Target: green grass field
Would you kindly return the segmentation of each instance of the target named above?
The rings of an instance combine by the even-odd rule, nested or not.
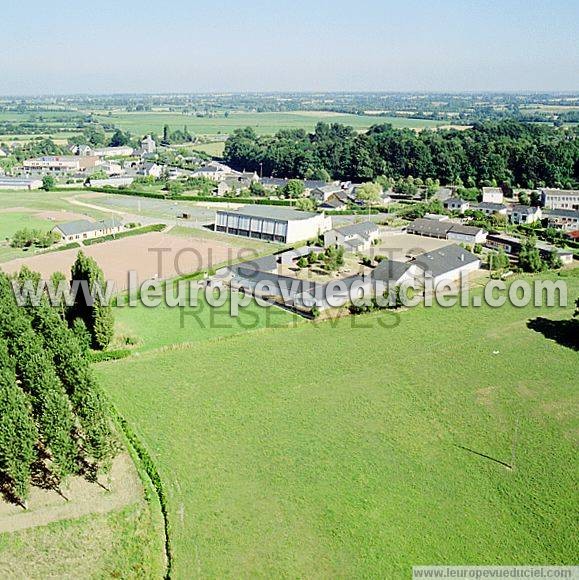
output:
[[[182,308],[171,308],[165,305],[155,308],[146,308],[140,303],[133,307],[123,306],[115,309],[116,340],[121,347],[127,339],[135,343],[134,348],[138,353],[176,345],[181,345],[217,339],[266,327],[283,328],[300,322],[300,318],[280,309],[262,309],[254,303],[240,311],[240,316],[234,319],[229,316],[231,305],[229,299],[221,308],[213,308],[208,305],[201,291],[197,306],[186,306]],[[184,293],[189,298],[189,291]]]
[[[5,578],[116,578],[163,578],[164,566],[158,526],[153,523],[149,506],[144,500],[121,509],[105,514],[94,514],[71,520],[58,521],[48,525],[0,535],[0,574]]]
[[[219,142],[214,142],[199,144],[192,146],[191,149],[195,151],[200,151],[208,154],[214,157],[222,157],[224,152],[225,146],[225,142],[221,141],[217,141]]]
[[[46,192],[42,190],[26,191],[18,191],[2,190],[0,193],[0,211],[15,208],[25,208],[38,211],[58,211],[63,210],[71,212],[81,213],[102,219],[103,213],[89,208],[75,206],[69,203],[67,199],[85,192],[81,190],[61,192],[54,191]],[[1,231],[0,235],[4,235]]]
[[[578,550],[576,482],[577,464],[577,353],[526,327],[529,320],[539,317],[569,320],[573,308],[483,308],[417,308],[399,314],[378,314],[338,321],[242,332],[216,340],[200,340],[186,348],[154,351],[96,366],[99,377],[111,399],[138,434],[156,462],[168,494],[170,532],[174,559],[174,577],[408,577],[412,564],[573,564]],[[159,346],[154,329],[175,325],[175,317],[144,310],[124,322],[143,335],[144,345]],[[568,278],[570,300],[579,293],[579,277]],[[515,440],[514,470],[498,462],[512,463]],[[202,339],[203,330],[191,330]]]
[[[319,120],[330,123],[335,122],[350,125],[359,130],[364,130],[374,124],[383,123],[391,123],[397,127],[409,127],[414,128],[435,127],[444,123],[435,121],[351,115],[335,113],[319,112],[273,113],[231,113],[227,118],[223,115],[212,117],[201,117],[166,112],[146,112],[122,113],[115,112],[110,116],[106,115],[99,117],[102,121],[112,123],[124,130],[128,130],[135,135],[141,135],[150,132],[161,133],[166,123],[173,129],[182,128],[185,124],[193,134],[209,134],[230,133],[235,129],[250,126],[259,134],[272,134],[281,129],[292,128],[299,128],[311,131]]]
[[[53,212],[66,211],[101,219],[109,215],[106,210],[100,211],[90,208],[76,206],[66,201],[80,192],[48,192],[37,190],[39,191],[0,191],[0,263],[13,259],[29,256],[38,251],[33,249],[25,250],[10,247],[7,240],[18,230],[23,228],[38,229],[45,231],[52,229],[56,223],[69,221],[70,217],[65,213],[61,219],[50,220],[39,217],[35,214],[48,211]]]

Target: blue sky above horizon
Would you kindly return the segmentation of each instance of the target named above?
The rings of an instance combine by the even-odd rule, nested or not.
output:
[[[575,0],[485,0],[408,0],[401,2],[366,0],[355,2],[316,0],[259,0],[208,2],[129,0],[99,0],[88,3],[36,0],[20,3],[9,0],[0,7],[0,94],[41,94],[148,92],[326,91],[579,91],[579,2]]]

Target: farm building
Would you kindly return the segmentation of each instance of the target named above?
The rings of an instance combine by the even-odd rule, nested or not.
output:
[[[133,148],[129,146],[118,146],[116,147],[105,147],[94,149],[92,152],[93,155],[100,157],[123,157],[132,156],[134,152]]]
[[[270,190],[273,190],[279,187],[284,187],[289,180],[285,178],[266,177],[260,179],[260,182],[263,187]]]
[[[7,190],[31,190],[40,189],[42,186],[42,180],[38,179],[30,178],[25,178],[2,176],[0,179],[0,189]]]
[[[565,230],[566,231],[574,231],[579,229],[579,210],[563,210],[559,209],[557,210],[547,210],[545,214],[548,220],[548,226]]]
[[[334,245],[342,247],[347,251],[351,252],[368,250],[371,246],[373,242],[379,238],[379,227],[373,222],[366,221],[362,223],[353,224],[330,230],[324,233],[324,244],[326,247]]]
[[[220,232],[247,237],[283,243],[290,243],[315,238],[331,229],[331,218],[326,217],[324,213],[305,212],[286,207],[250,205],[233,210],[218,210],[216,216],[215,230]]]
[[[51,231],[62,235],[62,240],[68,242],[89,239],[103,236],[118,233],[123,229],[123,224],[119,221],[113,219],[94,222],[87,220],[78,220],[57,225]]]

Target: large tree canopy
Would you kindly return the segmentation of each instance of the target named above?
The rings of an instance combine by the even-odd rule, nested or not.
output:
[[[259,136],[250,128],[236,130],[226,141],[225,160],[238,169],[261,171],[265,175],[294,178],[310,178],[327,172],[334,179],[368,181],[382,175],[396,179],[409,176],[424,179],[437,179],[444,184],[462,184],[468,186],[503,184],[532,188],[541,186],[572,187],[579,181],[579,130],[575,128],[563,128],[510,121],[479,123],[466,130],[427,130],[416,132],[409,129],[396,129],[387,124],[373,126],[365,134],[358,134],[352,128],[337,124],[318,123],[313,133],[309,134],[302,130],[283,130],[272,136]]]

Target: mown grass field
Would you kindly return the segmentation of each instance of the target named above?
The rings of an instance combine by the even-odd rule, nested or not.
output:
[[[205,153],[211,156],[219,158],[223,156],[225,145],[225,141],[220,141],[216,142],[211,142],[207,143],[197,144],[190,148],[195,151],[200,151]]]
[[[102,212],[95,209],[76,206],[67,201],[80,192],[46,192],[38,189],[37,191],[0,191],[0,262],[4,262],[12,259],[25,257],[37,253],[35,249],[24,250],[10,247],[7,238],[11,238],[16,231],[25,228],[47,231],[53,228],[56,224],[70,220],[70,214],[63,213],[61,218],[55,213],[53,219],[46,219],[37,215],[43,212],[73,212],[77,214],[82,214],[97,219],[102,219],[109,215],[104,208]]]
[[[282,129],[297,128],[312,130],[318,121],[341,123],[352,126],[356,129],[363,130],[374,124],[385,123],[391,123],[397,127],[409,127],[414,128],[435,127],[444,123],[435,121],[352,115],[322,112],[303,112],[253,113],[235,112],[226,117],[222,115],[214,117],[199,117],[177,113],[163,112],[113,112],[112,115],[97,116],[101,121],[111,123],[136,135],[140,135],[150,132],[161,133],[166,123],[173,129],[181,128],[186,124],[189,131],[195,134],[228,134],[238,128],[251,127],[259,134],[272,134]]]
[[[160,544],[158,524],[153,523],[150,509],[145,500],[106,514],[94,514],[71,520],[58,521],[45,526],[9,533],[0,534],[0,574],[4,578],[26,578],[30,579],[55,578],[162,578],[164,574],[164,563]]]
[[[122,347],[132,343],[135,351],[139,353],[162,348],[218,339],[253,330],[267,328],[283,328],[301,323],[300,318],[280,309],[264,309],[253,303],[241,310],[239,317],[230,317],[231,303],[229,299],[219,308],[209,307],[202,290],[198,296],[197,306],[169,307],[164,304],[156,308],[146,308],[140,303],[133,307],[125,306],[115,308],[115,326],[117,344]],[[183,295],[189,300],[190,293],[186,284]],[[176,284],[173,290],[176,296],[177,290]]]
[[[124,360],[99,364],[96,370],[109,396],[143,441],[156,462],[167,491],[175,578],[208,577],[408,577],[412,564],[573,564],[578,550],[576,482],[577,463],[577,353],[528,328],[527,322],[541,316],[553,320],[569,320],[573,308],[483,308],[416,308],[396,315],[377,314],[330,323],[303,323],[293,327],[242,332],[216,340],[200,340],[184,349],[144,352]],[[153,329],[175,322],[171,317],[162,322],[155,312],[136,313],[145,342],[155,340]],[[579,277],[567,278],[571,300],[579,293]]]

